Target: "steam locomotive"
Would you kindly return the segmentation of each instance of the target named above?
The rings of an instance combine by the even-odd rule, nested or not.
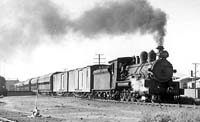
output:
[[[153,102],[158,101],[166,102],[173,101],[179,98],[180,95],[183,94],[184,90],[179,88],[179,83],[172,80],[173,74],[177,71],[174,70],[172,65],[167,59],[169,55],[167,51],[161,46],[157,46],[158,51],[157,55],[153,50],[149,53],[145,52],[145,51],[141,53],[140,58],[139,56],[118,58],[114,60],[109,62],[110,66],[108,70],[104,69],[99,69],[94,72],[95,83],[102,87],[98,88],[98,90],[93,89],[98,96],[102,96],[102,93],[105,98],[110,96],[115,99],[119,99],[123,101],[125,100],[128,101],[149,101]],[[107,87],[109,89],[107,90],[103,88],[106,87],[101,85],[102,82],[110,84],[111,88]],[[105,77],[109,75],[111,77]]]
[[[0,77],[0,95],[6,96],[7,95],[6,82],[5,78],[1,76]]]
[[[160,101],[173,101],[183,94],[183,90],[179,88],[179,83],[172,80],[173,74],[177,71],[174,70],[172,65],[167,59],[169,55],[167,51],[161,46],[157,46],[158,52],[156,53],[152,50],[150,53],[142,52],[140,56],[128,57],[121,57],[116,59],[109,62],[109,65],[93,65],[75,69],[63,72],[56,72],[41,76],[29,79],[19,84],[16,84],[16,90],[23,90],[36,91],[40,93],[53,94],[60,94],[64,95],[69,94],[79,95],[87,97],[99,98],[132,101],[149,101],[153,102]]]

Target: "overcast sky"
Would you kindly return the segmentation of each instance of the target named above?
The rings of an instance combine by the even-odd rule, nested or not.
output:
[[[130,6],[131,0],[111,0],[87,0],[16,0],[1,0],[0,5],[0,74],[8,78],[16,78],[23,80],[51,72],[72,69],[93,64],[98,60],[94,60],[99,53],[103,54],[104,62],[107,62],[118,57],[139,55],[141,51],[149,51],[156,48],[158,44],[155,38],[159,39],[164,36],[164,41],[163,45],[170,55],[169,59],[178,73],[183,73],[189,75],[190,70],[194,69],[194,65],[191,63],[200,63],[199,43],[200,39],[199,35],[200,21],[199,10],[200,12],[200,0],[148,0],[148,2]],[[142,22],[146,20],[143,19],[140,21],[134,17],[144,18],[143,14],[155,19],[144,26]],[[124,21],[128,24],[130,19],[130,21],[134,20],[133,25],[121,24],[118,20]],[[131,11],[135,6],[140,14]],[[157,18],[162,21],[158,21],[161,25],[156,24]],[[145,9],[140,10],[140,6],[145,6]],[[165,37],[164,35],[163,26],[166,30]],[[123,12],[128,12],[127,16]],[[128,16],[130,13],[133,17]],[[198,69],[200,71],[200,65]]]

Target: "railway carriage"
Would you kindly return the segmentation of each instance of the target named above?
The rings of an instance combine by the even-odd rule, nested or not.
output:
[[[68,72],[67,71],[65,72],[58,73],[53,75],[53,92],[60,95],[60,94],[63,95],[63,94],[68,92]]]
[[[27,79],[29,80],[23,81],[22,85],[23,84],[21,87],[22,87],[23,91],[31,91],[31,79]]]
[[[38,77],[37,81],[38,91],[38,92],[46,94],[52,94],[53,92],[53,75],[60,73],[61,72],[55,72],[51,73]]]
[[[69,86],[67,87],[69,88],[68,91],[69,92],[74,92],[78,90],[79,90],[79,88],[78,84],[80,83],[78,81],[79,77],[78,79],[79,74],[78,76],[79,72],[78,74],[79,69],[76,69],[68,71],[69,74],[68,81],[67,81]]]
[[[106,65],[90,65],[92,66],[88,66],[81,68],[80,68],[73,70],[68,71],[69,75],[68,82],[68,88],[69,88],[68,92],[73,93],[77,93],[88,96],[91,94],[92,90],[94,87],[94,77],[93,72],[98,69],[101,69],[108,66]]]
[[[18,91],[23,91],[22,87],[23,85],[23,83],[21,82],[17,83],[13,86],[15,86],[15,90]]]
[[[91,90],[93,83],[93,78],[92,73],[91,73],[93,69],[95,66],[89,66],[79,69],[79,91],[84,92],[91,92]]]
[[[30,87],[32,92],[37,92],[38,86],[38,77],[34,77],[36,78],[32,78],[30,81]]]

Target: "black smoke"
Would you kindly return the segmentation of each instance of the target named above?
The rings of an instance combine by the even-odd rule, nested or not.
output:
[[[0,13],[1,16],[0,21],[0,57],[9,57],[17,51],[20,50],[30,51],[36,47],[41,43],[46,43],[45,40],[47,40],[55,43],[59,43],[55,37],[62,37],[66,35],[69,31],[78,32],[82,34],[86,37],[92,38],[100,34],[116,35],[127,34],[134,34],[135,32],[139,32],[143,35],[144,34],[152,34],[155,38],[158,44],[159,45],[163,45],[164,36],[165,36],[166,15],[163,11],[159,9],[155,9],[145,0],[127,0],[111,2],[107,2],[101,5],[97,5],[91,9],[86,11],[79,17],[75,19],[69,19],[68,14],[63,14],[59,8],[56,4],[49,0],[3,0],[7,2],[1,2],[0,5],[2,7]]]
[[[85,12],[75,23],[75,30],[79,31],[85,35],[92,37],[98,34],[102,34],[102,33],[114,35],[130,33],[134,34],[135,32],[139,32],[142,34],[153,34],[158,44],[158,45],[162,45],[164,40],[163,38],[165,35],[165,27],[167,19],[166,18],[166,14],[162,11],[159,9],[155,9],[145,0],[126,0],[122,2],[110,2],[100,6],[97,6],[92,9]]]

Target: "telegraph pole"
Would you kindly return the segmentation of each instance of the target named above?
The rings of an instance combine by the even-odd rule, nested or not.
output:
[[[200,63],[194,63],[192,64],[196,67],[194,67],[195,69],[194,74],[195,72],[194,76],[195,74],[194,78],[195,76],[194,80],[195,78],[195,99],[196,97],[196,79],[197,75],[196,77],[197,70],[197,66],[200,65]]]
[[[101,63],[105,63],[106,62],[101,62],[102,59],[107,59],[105,58],[100,57],[105,54],[95,54],[99,57],[97,58],[93,58],[98,60],[99,61],[94,63],[98,63],[100,66]]]

